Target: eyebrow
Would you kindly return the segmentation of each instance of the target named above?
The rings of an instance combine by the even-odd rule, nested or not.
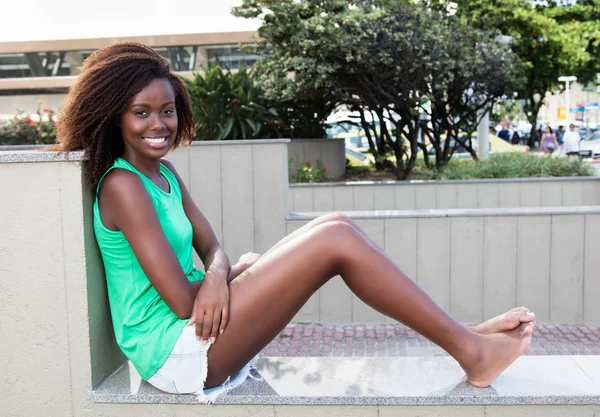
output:
[[[150,107],[148,104],[140,103],[135,103],[130,107]],[[176,104],[172,101],[169,101],[162,104],[161,107],[171,104]]]

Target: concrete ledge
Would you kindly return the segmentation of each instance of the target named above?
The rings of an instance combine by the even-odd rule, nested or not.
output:
[[[416,405],[600,405],[600,356],[530,356],[520,358],[510,367],[489,387],[484,389],[476,388],[463,381],[463,373],[458,364],[450,357],[340,358],[263,358],[258,361],[257,368],[264,381],[260,382],[251,380],[220,398],[216,404],[307,405],[356,405],[369,406]],[[131,393],[128,369],[123,367],[92,392],[92,401],[99,403],[146,403],[193,404],[197,402],[194,395],[172,395],[160,392],[143,381],[136,394]]]
[[[421,180],[399,181],[357,181],[335,182],[303,183],[298,183],[290,184],[290,188],[309,188],[332,187],[361,186],[386,185],[390,186],[424,184],[434,185],[439,184],[468,184],[491,183],[510,183],[533,182],[573,181],[598,181],[600,176],[574,177],[529,177],[515,178],[493,179],[452,180]]]
[[[409,210],[378,210],[356,211],[342,211],[341,213],[355,219],[373,219],[396,218],[437,218],[460,217],[483,217],[506,216],[529,216],[552,215],[573,215],[600,214],[600,206],[581,206],[579,207],[546,207],[524,208],[504,208],[482,209],[431,209]],[[287,214],[286,220],[291,221],[305,221],[314,219],[331,212],[293,212]]]

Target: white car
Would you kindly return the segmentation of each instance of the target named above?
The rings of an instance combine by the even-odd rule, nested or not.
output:
[[[579,154],[583,157],[594,158],[600,158],[600,133],[597,132],[593,134],[587,139],[581,141]]]

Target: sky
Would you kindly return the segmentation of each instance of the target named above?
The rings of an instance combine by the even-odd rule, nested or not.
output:
[[[28,0],[22,1],[0,0],[0,14],[2,23],[0,27],[0,42],[4,42],[90,38],[193,33],[203,33],[241,31],[254,31],[260,26],[258,21],[236,18],[230,15],[231,7],[241,4],[241,0],[102,0],[98,1],[82,0]]]

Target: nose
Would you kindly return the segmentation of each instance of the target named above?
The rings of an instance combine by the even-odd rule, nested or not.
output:
[[[158,131],[163,130],[167,127],[166,126],[160,114],[155,114],[151,116],[150,121],[150,129],[153,131]]]

